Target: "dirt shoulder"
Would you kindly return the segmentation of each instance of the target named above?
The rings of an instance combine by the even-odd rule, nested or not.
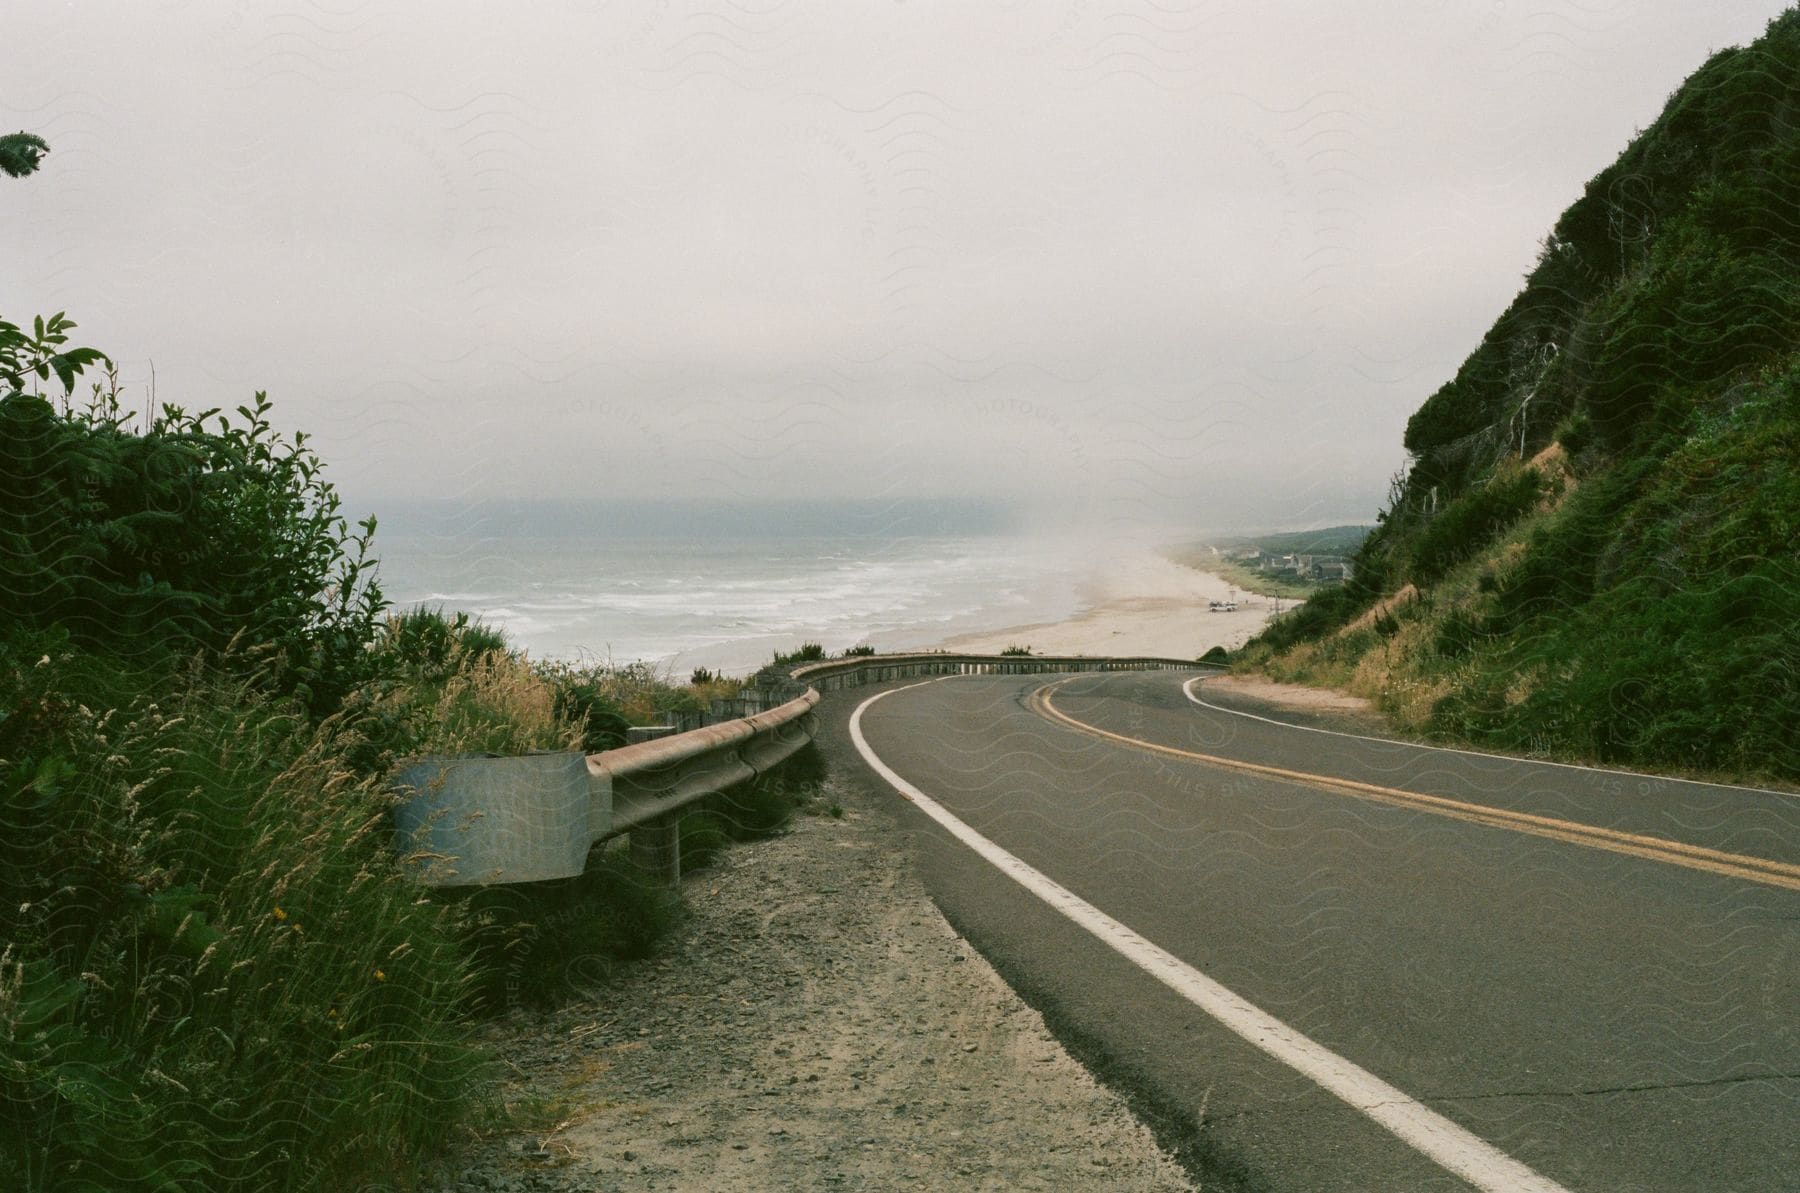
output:
[[[1329,689],[1273,681],[1254,676],[1233,674],[1207,679],[1202,691],[1243,697],[1279,707],[1309,712],[1349,714],[1371,718],[1379,716],[1372,703],[1364,698]]]
[[[1190,1190],[1193,1185],[1125,1106],[1064,1051],[1042,1021],[948,925],[920,885],[892,817],[853,785],[829,779],[817,807],[842,804],[844,816],[801,815],[786,835],[730,849],[714,868],[688,876],[683,889],[692,914],[672,945],[588,1001],[548,1015],[519,1015],[494,1029],[492,1042],[510,1066],[506,1098],[554,1108],[555,1129],[492,1139],[472,1149],[454,1191],[869,1189],[897,1188]]]

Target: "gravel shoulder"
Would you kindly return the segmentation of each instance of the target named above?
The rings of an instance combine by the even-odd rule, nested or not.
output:
[[[1283,708],[1309,712],[1350,714],[1368,721],[1379,719],[1380,715],[1370,701],[1365,698],[1330,689],[1269,680],[1258,676],[1226,674],[1207,679],[1202,688],[1203,692],[1238,696]]]
[[[915,875],[904,836],[876,798],[833,776],[812,807],[842,806],[844,815],[800,814],[782,836],[729,849],[715,865],[683,880],[690,916],[657,958],[634,966],[590,999],[548,1014],[518,1014],[490,1028],[490,1042],[507,1063],[506,1100],[541,1107],[551,1129],[493,1137],[469,1148],[450,1190],[704,1190],[945,1188],[1190,1190],[1195,1186],[1124,1105],[1065,1052],[1041,1019],[945,921]]]

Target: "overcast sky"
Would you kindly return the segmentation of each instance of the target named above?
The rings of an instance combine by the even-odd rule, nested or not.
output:
[[[1712,49],[1751,40],[1784,4],[1743,0],[1398,0],[1352,4],[1154,0],[452,4],[131,3],[9,4],[0,124],[41,133],[54,149],[36,177],[0,183],[0,316],[67,310],[121,365],[129,400],[158,400],[229,406],[267,389],[283,426],[312,432],[336,482],[360,505],[409,496],[780,497],[990,496],[1092,523],[1251,527],[1370,519],[1398,465],[1404,419],[1448,376],[1515,292],[1551,222]]]

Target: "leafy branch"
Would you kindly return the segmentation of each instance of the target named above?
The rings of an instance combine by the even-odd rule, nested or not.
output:
[[[67,332],[78,326],[61,311],[47,318],[35,317],[30,331],[10,322],[0,320],[0,385],[13,392],[23,391],[27,377],[34,376],[46,382],[54,374],[63,387],[65,395],[72,393],[76,376],[89,366],[101,362],[112,363],[105,354],[93,348],[63,348],[68,339]]]
[[[41,137],[21,131],[14,134],[0,135],[0,171],[14,178],[23,177],[36,171],[43,156],[49,152],[49,146]]]

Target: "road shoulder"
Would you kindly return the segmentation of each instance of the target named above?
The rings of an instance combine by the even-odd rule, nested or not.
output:
[[[508,1063],[507,1099],[555,1107],[553,1129],[492,1138],[473,1149],[455,1190],[884,1188],[913,1185],[930,1188],[1187,1190],[1188,1179],[1115,1093],[1095,1082],[980,956],[953,931],[926,894],[895,819],[857,784],[830,778],[815,807],[842,806],[844,816],[804,815],[781,837],[730,849],[714,868],[688,876],[683,889],[692,914],[670,947],[588,1000],[547,1015],[518,1016],[494,1027],[490,1042]]]

